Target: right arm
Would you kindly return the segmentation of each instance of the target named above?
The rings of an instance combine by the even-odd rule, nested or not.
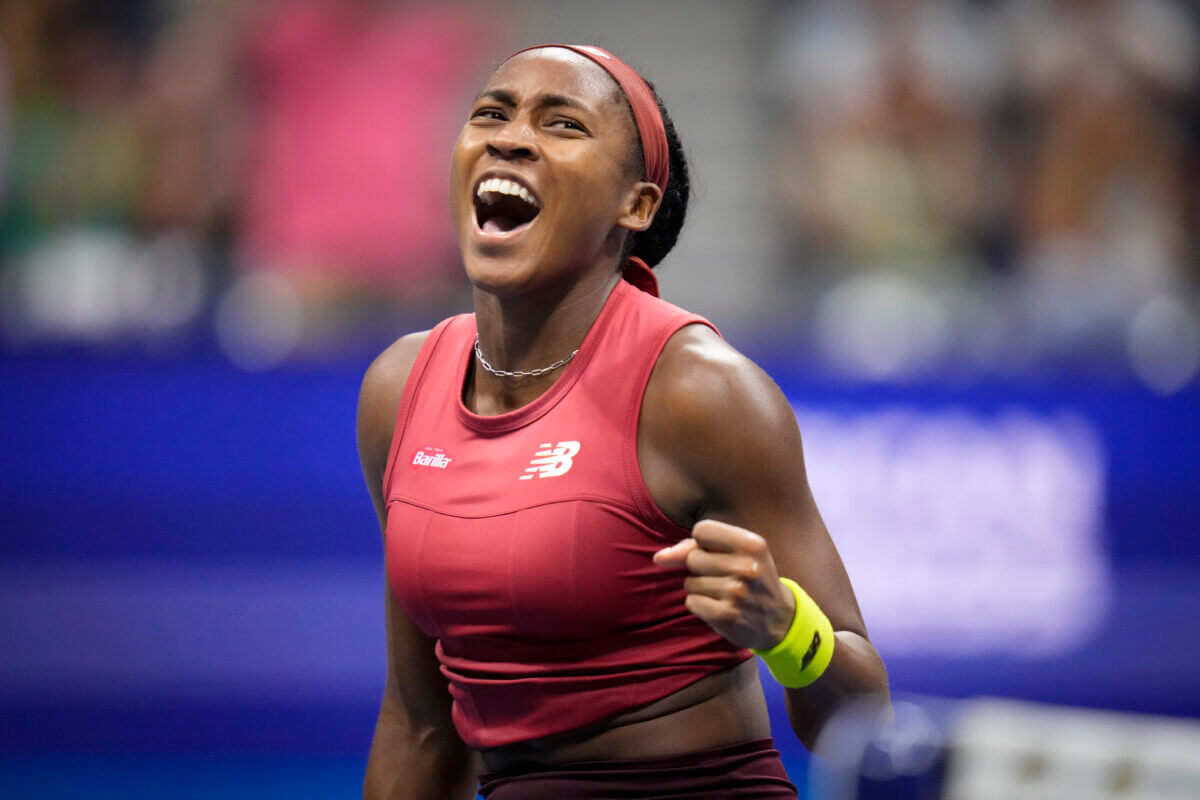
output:
[[[422,633],[399,606],[385,580],[385,606],[388,662],[386,684],[368,760],[363,789],[364,800],[398,800],[433,798],[460,800],[475,797],[477,784],[476,754],[461,741],[451,720],[451,699],[435,655],[434,640]],[[363,471],[382,531],[386,537],[386,511],[382,482],[401,396],[406,381],[428,332],[402,337],[375,360],[367,371],[360,392],[357,422],[358,447]]]

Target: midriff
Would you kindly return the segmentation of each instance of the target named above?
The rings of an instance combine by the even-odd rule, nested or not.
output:
[[[735,667],[708,676],[662,699],[580,730],[486,750],[481,755],[488,770],[497,771],[523,763],[550,764],[584,761],[620,760],[661,757],[714,748],[770,736],[769,719],[755,660],[750,658]]]

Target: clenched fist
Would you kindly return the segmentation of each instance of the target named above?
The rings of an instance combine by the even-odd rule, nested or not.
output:
[[[687,609],[705,622],[728,641],[740,647],[763,650],[773,647],[785,637],[795,615],[795,597],[781,582],[766,541],[756,533],[733,525],[712,520],[702,520],[693,527],[692,536],[654,554],[653,559],[657,565],[667,568],[685,568],[689,574],[684,580]]]

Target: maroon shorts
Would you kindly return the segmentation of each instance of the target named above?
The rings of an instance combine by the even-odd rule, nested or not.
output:
[[[797,788],[789,781],[771,737],[715,749],[668,757],[636,760],[578,762],[541,766],[524,766],[486,773],[480,779],[480,793],[488,800],[563,800],[610,800],[642,798],[646,800],[715,800],[727,798],[761,798],[771,800],[797,800]]]

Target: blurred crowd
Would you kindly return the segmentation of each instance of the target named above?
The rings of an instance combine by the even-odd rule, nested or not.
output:
[[[780,229],[787,232],[785,268],[811,289],[816,339],[830,360],[869,378],[915,376],[933,364],[1009,369],[1125,360],[1151,387],[1170,392],[1190,380],[1200,362],[1197,280],[1200,276],[1200,40],[1196,4],[1161,0],[810,0],[780,5],[774,52],[782,104],[776,192]]]
[[[844,372],[871,380],[896,380],[936,372],[1000,373],[1068,363],[1111,372],[1115,365],[1167,393],[1190,383],[1200,366],[1200,13],[1184,0],[778,0],[746,6],[763,17],[766,88],[761,124],[771,126],[773,193],[781,278],[797,298],[797,328],[816,354]],[[2,170],[0,221],[0,336],[10,349],[50,342],[136,342],[162,349],[205,330],[243,367],[265,366],[299,352],[314,352],[400,312],[435,313],[462,303],[463,285],[445,202],[445,158],[473,84],[500,52],[494,21],[467,4],[373,0],[0,0]]]
[[[428,154],[449,151],[465,94],[483,69],[476,23],[456,4],[351,0],[6,0],[0,4],[5,89],[6,171],[0,227],[5,333],[10,344],[43,340],[141,340],[159,348],[210,318],[224,351],[245,366],[262,366],[345,335],[374,313],[441,302],[460,285],[456,248],[446,209],[445,161]]]

